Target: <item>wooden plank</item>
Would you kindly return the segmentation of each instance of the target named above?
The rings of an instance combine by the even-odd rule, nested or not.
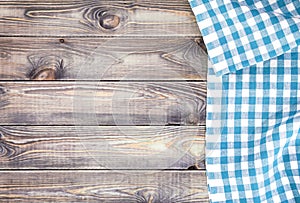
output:
[[[72,126],[0,126],[0,160],[1,164],[0,169],[106,169],[186,169],[195,165],[198,169],[205,169],[204,160],[204,127],[180,126],[152,126],[148,127],[142,126]]]
[[[115,0],[87,0],[83,1],[77,0],[22,0],[10,1],[0,0],[0,35],[5,36],[99,36],[126,35],[155,36],[167,35],[172,36],[199,36],[200,33],[196,23],[195,18],[186,0],[167,0],[163,1],[155,0],[151,1],[129,0],[125,1]]]
[[[133,126],[138,125],[199,125],[205,123],[206,82],[103,82],[57,82],[35,81],[33,82],[4,82],[0,83],[0,125],[129,125]]]
[[[174,202],[179,203],[204,202],[208,202],[207,186],[205,172],[201,171],[108,171],[1,171],[0,188],[0,199],[4,201],[9,201],[28,202],[32,203],[37,202],[83,202],[128,203],[146,202],[149,203],[160,202],[169,203]]]
[[[201,38],[180,38],[176,37],[166,38],[141,38],[120,38],[116,37],[107,39],[101,38],[69,38],[61,39],[59,38],[3,37],[0,40],[0,80],[74,80],[180,80],[206,80],[207,60],[207,54],[203,49],[205,46]]]

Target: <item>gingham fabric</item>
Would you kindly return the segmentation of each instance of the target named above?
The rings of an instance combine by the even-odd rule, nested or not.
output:
[[[191,0],[190,3],[195,15],[208,50],[209,62],[207,85],[208,90],[207,101],[206,164],[210,202],[291,202],[300,203],[300,63],[300,0],[282,0],[235,0],[231,1],[223,0]]]
[[[192,0],[190,2],[205,41],[211,61],[214,65],[214,68],[217,75],[221,75],[238,70],[275,57],[300,45],[300,35],[299,28],[300,18],[299,14],[300,10],[300,5],[299,0],[245,0]]]

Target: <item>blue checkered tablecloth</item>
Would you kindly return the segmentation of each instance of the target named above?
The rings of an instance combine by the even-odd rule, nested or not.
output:
[[[206,151],[206,160],[209,195],[211,202],[293,202],[300,203],[300,78],[300,0],[189,0],[190,4],[195,15],[205,43],[207,47],[209,58],[208,81]]]

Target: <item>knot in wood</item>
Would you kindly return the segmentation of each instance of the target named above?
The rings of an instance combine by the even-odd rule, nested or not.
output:
[[[11,145],[10,145],[4,141],[1,141],[0,144],[0,158],[9,158],[14,157],[17,153],[17,148]]]
[[[197,114],[192,113],[192,115],[191,113],[188,117],[188,121],[189,125],[197,125],[199,123],[199,119]]]
[[[113,29],[117,27],[120,23],[120,18],[119,16],[105,13],[103,13],[101,17],[100,15],[100,26],[104,28],[105,29]]]
[[[37,57],[31,61],[30,61],[32,65],[33,66],[28,74],[28,77],[32,80],[55,80],[63,78],[65,70],[64,69],[64,61],[58,57],[54,56],[47,56],[43,57]]]
[[[200,38],[195,38],[194,40],[199,47],[207,54],[208,53],[207,50],[206,46],[202,37]]]
[[[0,52],[0,58],[7,59],[5,58],[9,58],[9,53],[5,52]]]
[[[55,74],[55,69],[49,68],[45,69],[44,69],[35,74],[35,77],[34,75],[33,80],[54,80],[56,79]]]
[[[5,94],[7,90],[6,89],[6,88],[0,85],[0,94]]]

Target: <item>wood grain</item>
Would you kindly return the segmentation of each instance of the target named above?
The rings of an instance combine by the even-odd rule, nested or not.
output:
[[[37,202],[94,202],[117,203],[175,203],[208,202],[205,172],[199,171],[103,171],[1,171],[0,188],[0,199],[4,201],[9,201],[28,202],[32,203]]]
[[[0,202],[68,202],[149,203],[175,203],[208,202],[206,177],[204,170],[162,170],[166,169],[184,169],[188,168],[205,169],[204,158],[204,135],[206,90],[207,54],[194,17],[187,0],[124,0],[26,0],[14,1],[0,0],[0,168],[1,172],[0,185]]]
[[[36,81],[32,82],[0,82],[0,124],[3,125],[129,125],[133,126],[140,125],[197,125],[204,124],[205,117],[206,99],[206,84],[203,82],[101,82],[41,82]]]
[[[204,169],[204,127],[180,126],[166,126],[164,127],[158,126],[143,127],[133,126],[50,126],[0,126],[0,169],[106,169],[186,169],[195,164],[199,169]]]
[[[96,38],[60,38],[2,37],[0,40],[0,80],[118,80],[206,80],[207,60],[207,55],[203,49],[204,45],[202,38],[180,38],[176,37],[168,38],[155,37],[151,38],[121,38],[115,37],[110,39]]]
[[[87,0],[83,1],[75,0],[30,0],[10,1],[0,0],[0,35],[5,36],[114,36],[119,35],[162,36],[199,36],[200,33],[187,0],[169,0],[161,1],[157,0],[149,1],[129,0],[125,1],[115,0]]]

